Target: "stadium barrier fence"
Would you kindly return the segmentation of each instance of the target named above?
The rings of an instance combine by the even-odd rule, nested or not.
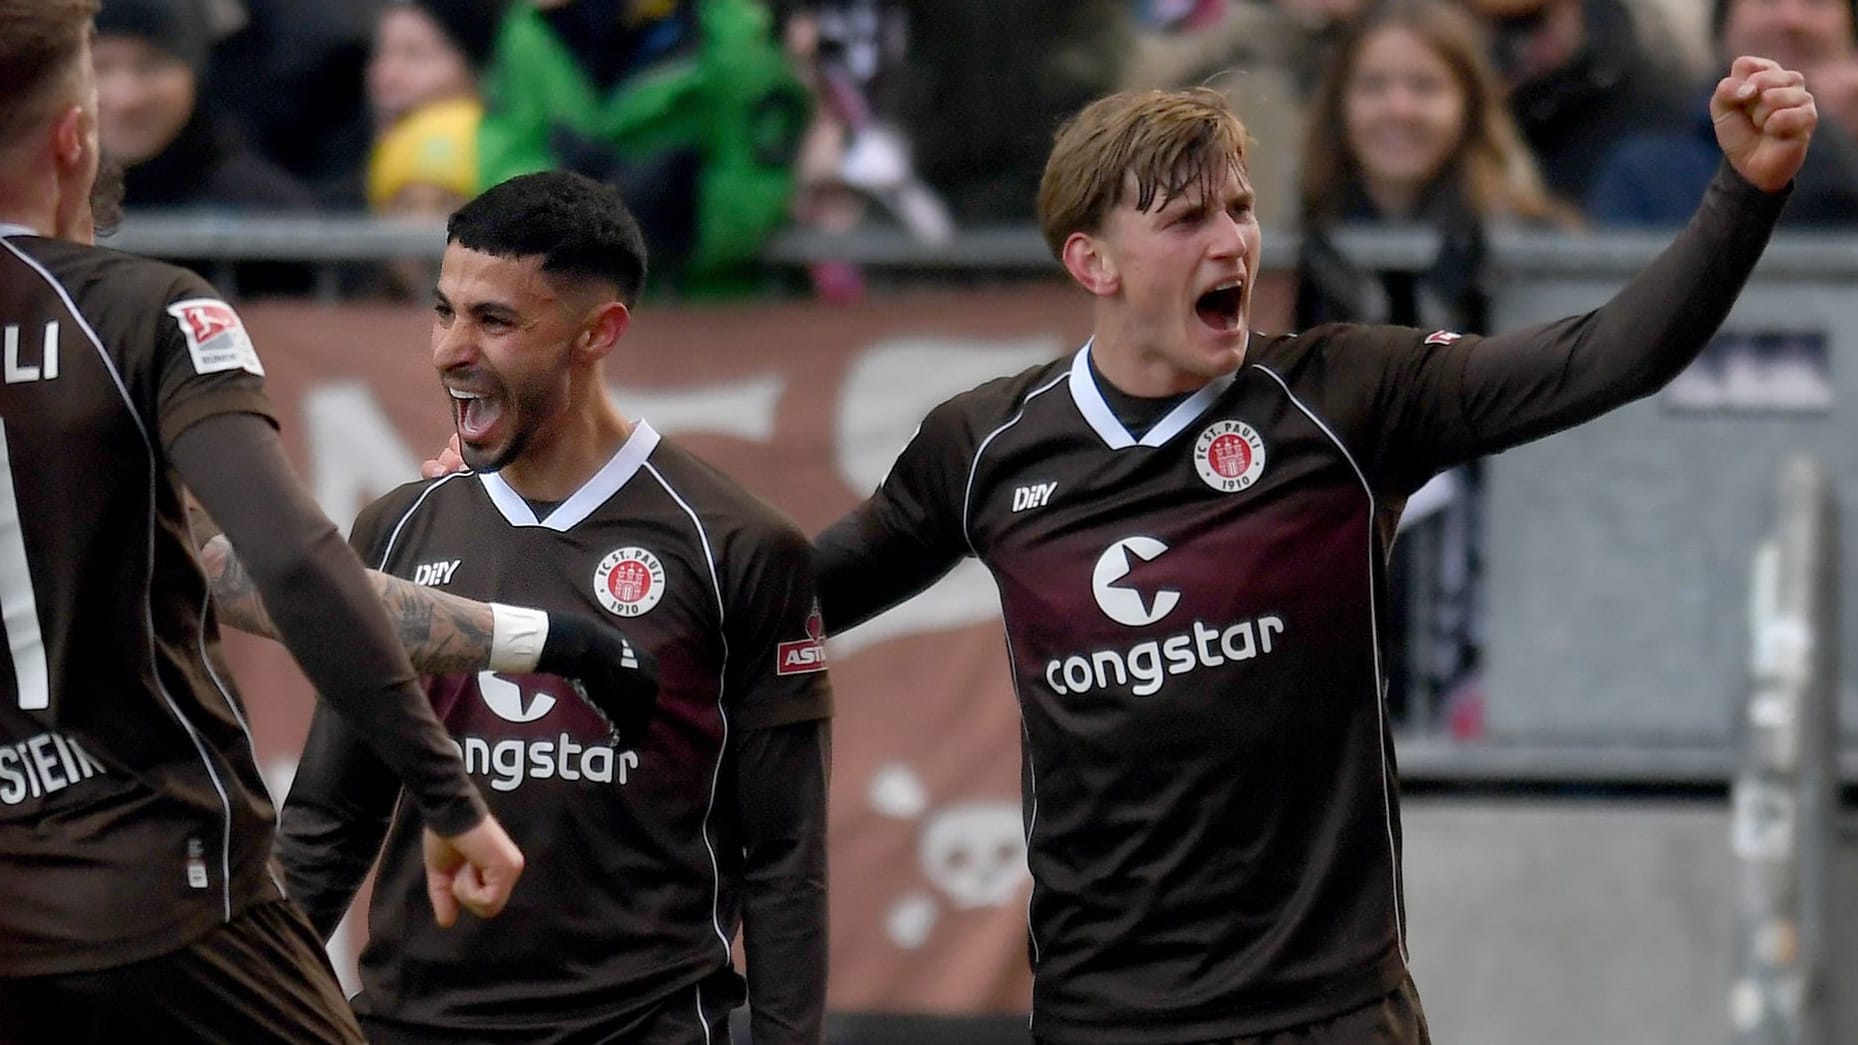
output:
[[[1735,978],[1730,994],[1730,1017],[1736,1045],[1827,1045],[1834,985],[1828,895],[1836,843],[1837,789],[1834,764],[1837,729],[1839,578],[1838,513],[1827,472],[1810,456],[1789,460],[1779,474],[1771,533],[1754,554],[1750,610],[1750,686],[1731,801],[1732,845],[1739,869]]]

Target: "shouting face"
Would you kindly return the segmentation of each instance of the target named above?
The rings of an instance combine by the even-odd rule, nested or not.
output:
[[[475,470],[497,471],[530,450],[544,448],[560,438],[569,421],[573,386],[572,361],[574,340],[584,332],[582,310],[541,269],[540,258],[511,258],[482,253],[451,243],[445,250],[435,296],[432,348],[434,365],[448,394],[465,462]]]
[[[1134,192],[1127,192],[1090,241],[1089,289],[1103,301],[1095,351],[1104,370],[1124,391],[1139,395],[1162,396],[1194,390],[1241,365],[1249,336],[1252,292],[1260,261],[1261,233],[1253,207],[1252,187],[1242,167],[1232,163],[1145,211],[1137,209]]]

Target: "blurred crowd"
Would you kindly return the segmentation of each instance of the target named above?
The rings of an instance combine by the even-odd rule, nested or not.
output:
[[[1266,229],[1298,229],[1296,325],[1367,320],[1480,333],[1488,325],[1486,237],[1494,229],[1664,228],[1686,221],[1719,162],[1706,99],[1734,55],[1757,53],[1804,72],[1823,117],[1784,221],[1792,229],[1858,227],[1858,0],[314,0],[103,0],[96,45],[103,148],[124,165],[125,208],[441,216],[483,188],[521,172],[562,166],[619,184],[645,229],[653,261],[650,293],[702,299],[779,288],[758,260],[779,230],[886,228],[934,245],[964,227],[1030,223],[1042,164],[1057,124],[1091,98],[1118,89],[1206,84],[1229,94],[1254,138],[1247,162]],[[1447,718],[1476,733],[1479,599],[1479,475],[1466,468],[1442,477],[1403,507],[1402,526],[1420,531],[1395,565],[1396,605],[1414,605],[1389,698],[1412,718]],[[1351,260],[1339,231],[1360,225],[1422,229],[1438,247],[1419,270],[1375,271]],[[798,289],[833,301],[858,297],[865,283],[853,264],[815,263]],[[426,261],[371,270],[364,289],[424,298],[433,280]],[[240,292],[302,289],[308,280],[274,264],[239,272]]]
[[[1207,83],[1231,95],[1257,140],[1249,163],[1266,225],[1308,232],[1298,319],[1360,318],[1480,326],[1479,264],[1484,227],[1511,224],[1551,227],[1668,226],[1684,221],[1716,163],[1705,98],[1731,55],[1757,52],[1804,71],[1827,119],[1788,213],[1796,227],[1858,224],[1858,19],[1849,0],[788,0],[103,0],[97,49],[105,148],[123,164],[129,213],[158,208],[440,215],[487,185],[524,171],[564,166],[618,183],[640,216],[654,254],[657,292],[712,296],[767,288],[756,262],[773,234],[793,225],[833,232],[884,225],[933,244],[965,225],[1028,223],[1041,162],[1056,124],[1090,98],[1117,88]],[[1352,270],[1325,232],[1360,222],[1425,224],[1443,237],[1436,266],[1393,284]],[[858,294],[859,273],[844,266],[817,266],[810,287],[829,298]],[[383,290],[425,282],[411,271],[388,275]]]

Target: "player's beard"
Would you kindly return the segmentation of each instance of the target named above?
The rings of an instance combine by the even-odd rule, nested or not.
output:
[[[480,472],[499,471],[518,459],[530,446],[538,428],[544,421],[565,409],[566,389],[547,384],[538,384],[522,389],[513,388],[498,376],[496,380],[498,398],[503,415],[498,422],[507,434],[501,443],[485,447],[475,446],[465,440],[460,430],[460,454],[468,468]]]
[[[90,199],[95,234],[100,237],[106,237],[114,233],[124,218],[123,202],[125,193],[125,167],[108,152],[100,154],[98,172],[93,182]]]
[[[477,472],[497,472],[519,457],[529,442],[530,434],[527,429],[517,429],[502,445],[486,451],[466,443],[460,438],[461,455],[467,467]]]

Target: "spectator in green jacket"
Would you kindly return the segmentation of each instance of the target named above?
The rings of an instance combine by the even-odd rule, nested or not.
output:
[[[794,153],[809,116],[810,100],[774,36],[770,12],[760,0],[542,0],[513,7],[501,28],[484,84],[487,108],[478,136],[479,184],[490,186],[517,174],[556,167],[575,170],[618,185],[646,233],[654,261],[655,288],[696,296],[716,296],[756,288],[756,262],[767,241],[789,216]]]

